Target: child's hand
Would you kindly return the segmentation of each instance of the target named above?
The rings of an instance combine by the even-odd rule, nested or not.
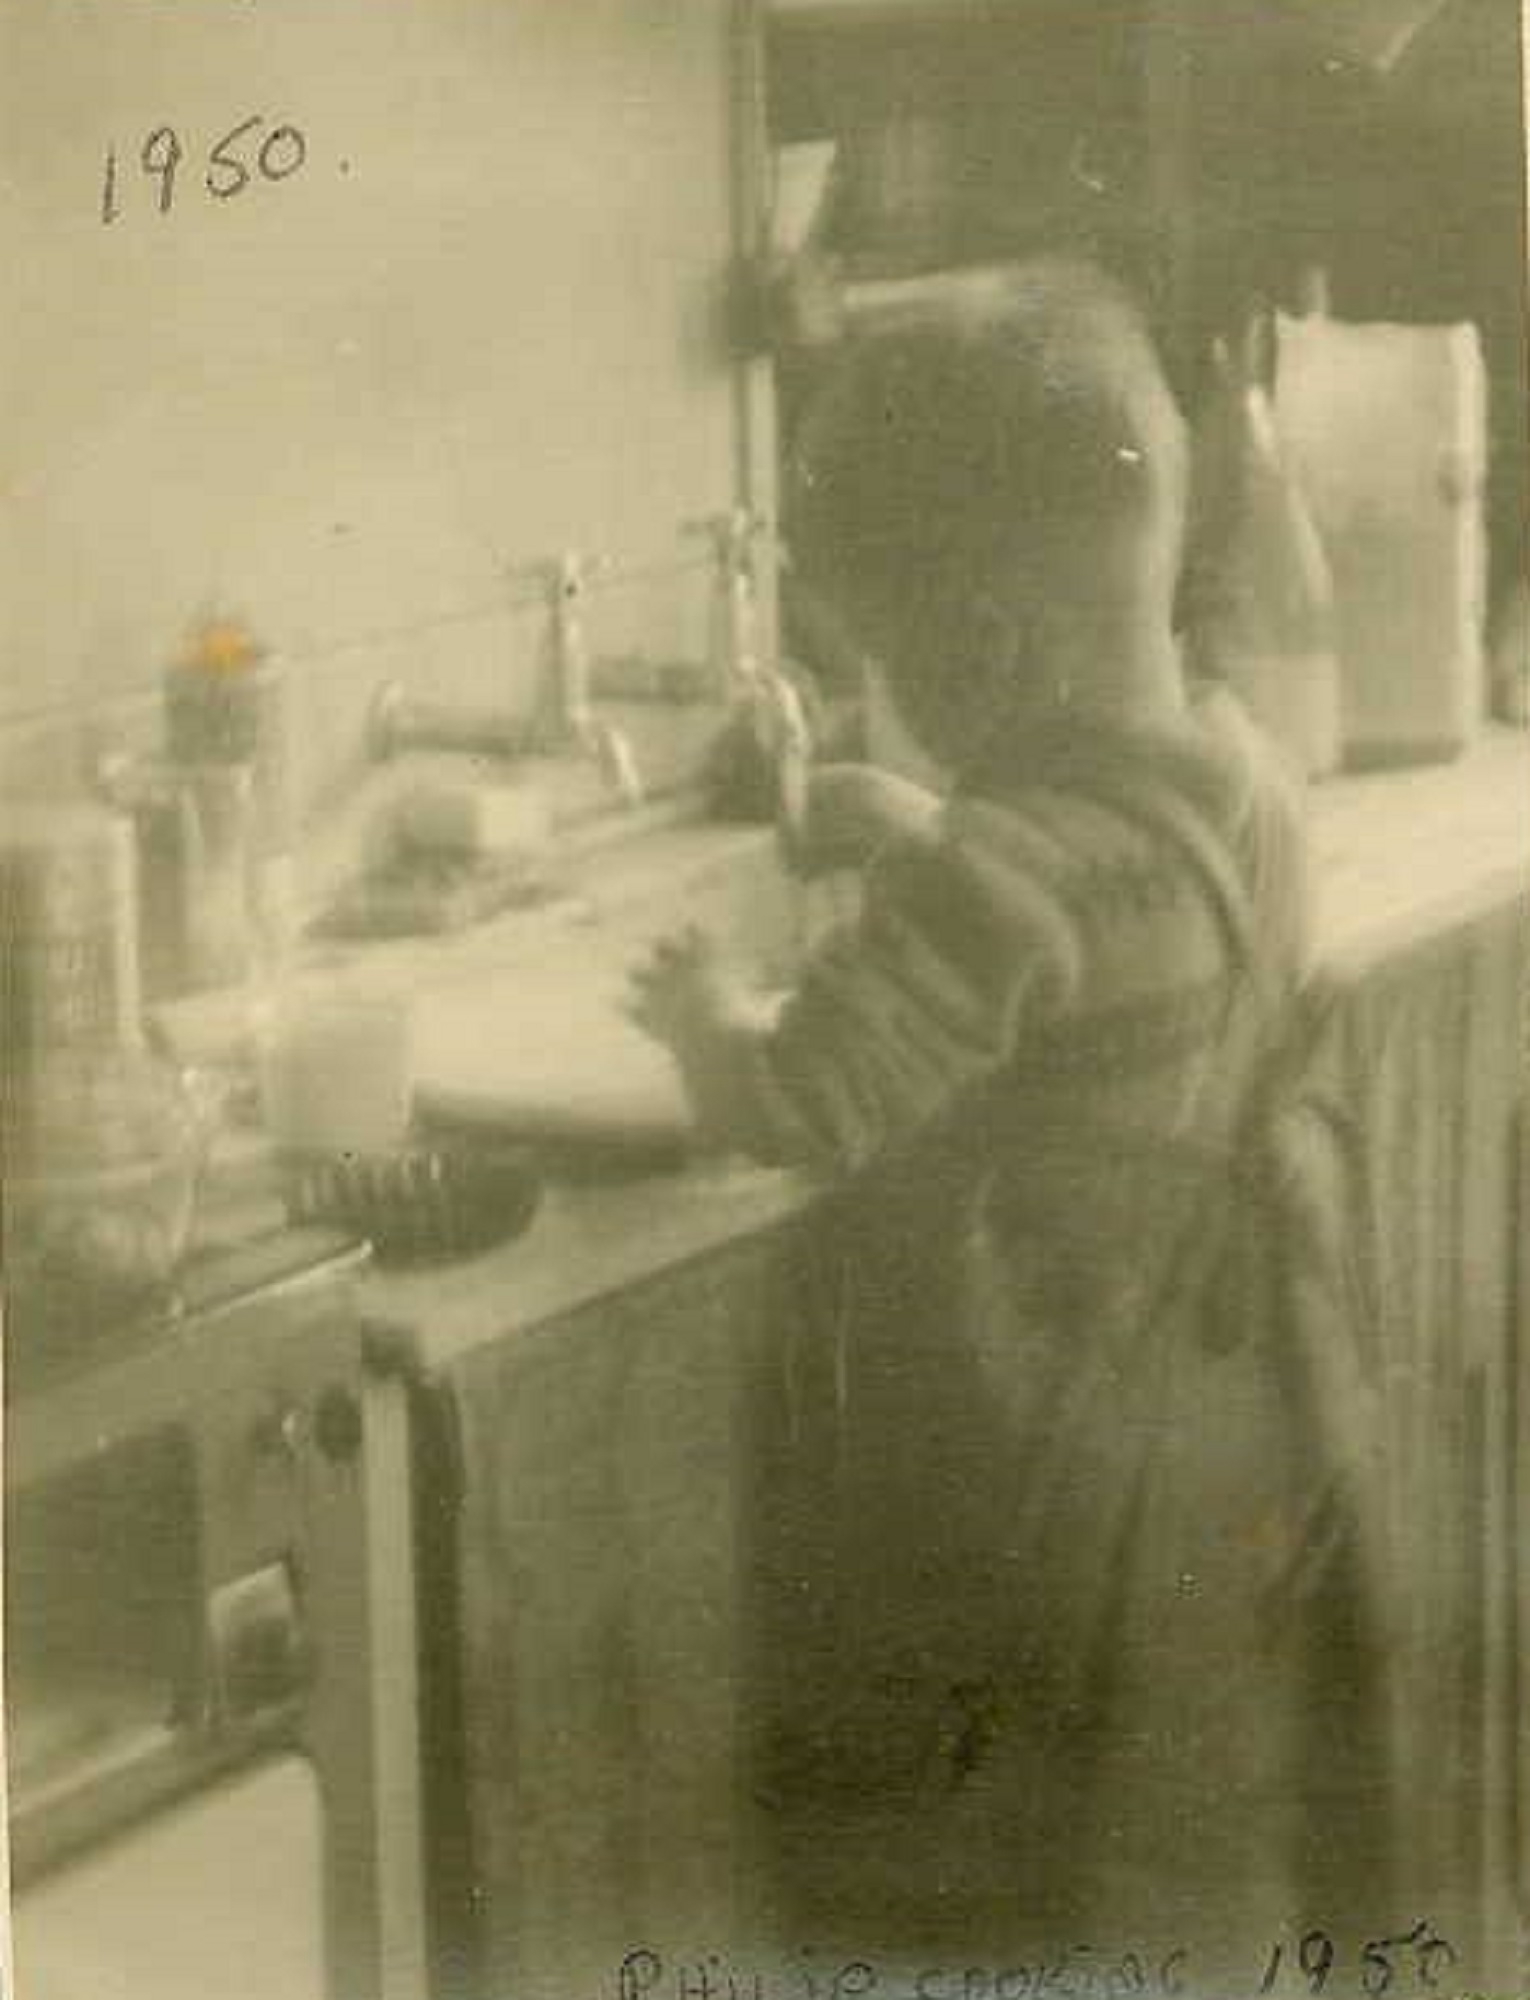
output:
[[[633,969],[627,1014],[647,1035],[681,1054],[733,1027],[743,1009],[742,997],[734,981],[724,972],[712,942],[692,926],[677,937],[660,941],[646,962]]]
[[[748,1143],[752,1052],[768,1024],[761,1003],[725,972],[711,942],[693,927],[676,938],[658,943],[648,961],[634,970],[628,1014],[641,1029],[670,1050],[682,1077],[699,1132],[723,1147]]]

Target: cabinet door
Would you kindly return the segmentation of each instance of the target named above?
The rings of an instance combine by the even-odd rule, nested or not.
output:
[[[433,1580],[454,1571],[450,1605],[435,1598],[424,1635],[438,1730],[429,1752],[439,1890],[436,1991],[514,1992],[520,2000],[556,2000],[609,1989],[624,1954],[724,1951],[736,1933],[750,1863],[743,1834],[738,1681],[742,1645],[744,1537],[741,1466],[752,1382],[765,1354],[780,1249],[762,1235],[539,1328],[476,1351],[435,1388],[437,1438],[450,1437],[456,1507],[438,1481],[421,1505]],[[451,1762],[460,1756],[466,1817],[452,1828]],[[477,1938],[463,1946],[462,1919],[476,1919]],[[441,1705],[458,1710],[442,1740]]]
[[[1363,1107],[1377,1189],[1390,1529],[1396,1572],[1389,1634],[1394,1652],[1397,1813],[1407,1830],[1404,1887],[1415,1903],[1464,1940],[1486,1983],[1514,1983],[1514,1745],[1524,1723],[1514,1625],[1523,1608],[1517,1425],[1523,1425],[1522,1332],[1514,1298],[1518,1134],[1512,1088],[1522,1037],[1525,956],[1521,913],[1510,902],[1472,924],[1395,954],[1366,981],[1351,1012],[1354,1097]]]

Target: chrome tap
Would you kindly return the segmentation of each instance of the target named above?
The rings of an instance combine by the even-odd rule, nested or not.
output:
[[[773,776],[778,824],[789,841],[800,829],[805,811],[808,772],[814,747],[804,701],[795,682],[761,654],[758,626],[756,546],[769,530],[767,518],[754,509],[739,507],[684,524],[683,533],[709,539],[716,559],[715,618],[717,672],[724,694]]]
[[[411,698],[397,681],[383,684],[374,696],[367,729],[371,756],[382,761],[404,750],[434,749],[505,758],[575,753],[593,758],[613,790],[628,804],[641,803],[643,788],[634,753],[625,735],[596,713],[592,700],[592,671],[583,631],[582,604],[590,576],[610,570],[610,559],[572,553],[508,569],[511,581],[532,581],[541,588],[549,612],[541,674],[529,717],[483,708],[460,709]]]
[[[591,700],[591,670],[582,617],[583,600],[590,576],[610,569],[609,559],[567,551],[557,557],[512,568],[510,576],[538,581],[545,590],[549,622],[545,646],[545,666],[530,732],[530,747],[545,754],[573,750],[592,757],[611,785],[628,805],[642,802],[643,787],[631,745],[624,733],[596,714]]]
[[[765,517],[753,509],[739,507],[683,523],[682,534],[710,542],[716,566],[714,605],[714,662],[724,697],[737,700],[754,689],[760,674],[754,545],[767,526]]]

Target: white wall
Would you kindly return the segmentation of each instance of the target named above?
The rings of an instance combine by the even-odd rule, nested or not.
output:
[[[5,503],[0,559],[0,703],[12,776],[43,771],[62,702],[93,712],[153,683],[191,618],[213,600],[242,612],[293,661],[304,695],[311,780],[351,756],[364,694],[383,673],[501,693],[533,648],[506,628],[498,563],[577,543],[642,569],[674,563],[679,517],[728,503],[736,482],[733,386],[719,319],[731,237],[728,0],[0,0],[0,175],[9,294],[0,337]],[[207,145],[253,112],[303,128],[310,158],[293,178],[214,202],[201,186]],[[610,643],[699,644],[705,579],[694,573],[611,591],[592,621]],[[134,158],[148,130],[174,124],[189,147],[169,215]],[[101,222],[103,154],[119,147],[120,219]]]

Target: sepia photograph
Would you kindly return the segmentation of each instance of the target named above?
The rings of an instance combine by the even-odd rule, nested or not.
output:
[[[0,1300],[3,1370],[3,2000],[1530,2000],[1530,273],[1522,0],[0,0],[0,468]]]

